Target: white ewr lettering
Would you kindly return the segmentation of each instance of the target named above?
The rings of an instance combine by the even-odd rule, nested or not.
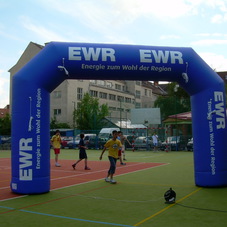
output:
[[[108,58],[111,62],[115,62],[116,61],[115,54],[115,50],[111,48],[99,48],[87,47],[89,48],[83,47],[69,47],[69,60],[74,60],[79,61],[83,60],[88,61],[98,61],[101,57],[101,61],[108,61]]]
[[[179,64],[183,64],[183,56],[181,52],[177,51],[167,51],[157,50],[159,51],[153,50],[144,50],[140,49],[140,62],[143,63],[152,63],[154,59],[155,64],[156,63],[168,63],[170,58],[171,65],[172,64],[176,64],[177,61]]]
[[[214,92],[214,98],[215,102],[219,102],[215,104],[215,108],[216,112],[215,112],[217,116],[216,119],[217,124],[218,122],[217,126],[217,129],[222,129],[220,128],[224,129],[225,127],[225,117],[224,110],[225,112],[224,107],[224,97],[223,92]]]
[[[32,150],[32,146],[28,144],[31,143],[32,143],[32,138],[27,138],[29,139],[21,138],[19,142],[19,150],[20,148],[19,155],[20,155],[19,162],[20,162],[19,167],[19,178],[20,180],[29,181],[33,179],[33,173],[32,168],[28,168],[32,166],[32,154],[26,151],[30,151]]]

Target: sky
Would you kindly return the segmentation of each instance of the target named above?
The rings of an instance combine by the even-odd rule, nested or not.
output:
[[[43,45],[48,42],[53,41],[71,42],[128,44],[158,46],[185,47],[192,47],[211,68],[217,71],[227,71],[227,0],[115,0],[6,0],[0,0],[0,104],[0,108],[4,108],[9,102],[10,78],[9,69],[14,66],[30,42],[34,42]]]

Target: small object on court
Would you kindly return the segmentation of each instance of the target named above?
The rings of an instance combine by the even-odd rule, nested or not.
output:
[[[175,203],[176,195],[175,191],[171,188],[165,192],[164,197],[166,201],[166,202],[164,203],[169,204]]]

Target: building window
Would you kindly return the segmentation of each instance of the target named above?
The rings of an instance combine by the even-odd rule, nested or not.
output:
[[[109,100],[116,100],[116,95],[110,94],[109,95]]]
[[[77,100],[82,100],[83,96],[83,88],[79,88],[78,86],[77,91]]]
[[[90,80],[91,85],[92,84],[96,84],[96,80]]]
[[[53,97],[56,98],[61,98],[61,91],[54,91],[53,93]]]
[[[145,89],[144,92],[145,92],[145,96],[147,96],[147,89]]]
[[[152,91],[150,89],[149,91],[149,97],[153,96],[152,95]]]
[[[99,96],[100,98],[107,99],[107,93],[101,92],[100,91]]]
[[[122,108],[117,108],[117,111],[120,112],[124,112],[124,109]]]
[[[127,103],[131,103],[131,98],[127,98],[126,96],[125,101]]]
[[[124,97],[122,96],[117,96],[117,101],[124,102]]]
[[[54,109],[54,116],[59,115],[61,115],[61,109]]]
[[[105,81],[103,80],[97,80],[97,85],[104,86],[105,86]]]
[[[121,90],[121,85],[117,84],[115,84],[115,89],[120,90]]]
[[[98,97],[98,91],[90,90],[90,95],[93,97]]]
[[[140,81],[136,81],[136,85],[141,85],[141,82]]]
[[[112,83],[107,81],[106,82],[106,87],[112,88]]]
[[[137,90],[136,91],[136,98],[140,99],[141,97],[141,92]]]
[[[114,111],[116,111],[116,107],[109,107],[109,110]]]
[[[135,107],[136,108],[141,108],[141,103],[136,102]]]

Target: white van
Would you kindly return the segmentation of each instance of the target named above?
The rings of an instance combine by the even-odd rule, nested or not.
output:
[[[98,137],[102,139],[105,139],[106,141],[110,139],[111,137],[112,139],[112,133],[114,130],[119,131],[121,130],[118,128],[102,128],[100,132],[99,133]]]

